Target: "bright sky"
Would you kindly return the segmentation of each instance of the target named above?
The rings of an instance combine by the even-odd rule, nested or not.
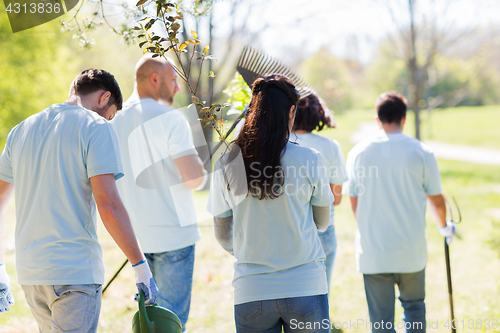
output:
[[[395,25],[387,7],[389,3],[395,14],[401,16],[401,23],[407,23],[409,15],[407,11],[408,0],[266,0],[264,5],[257,9],[255,14],[249,18],[252,29],[257,29],[266,23],[273,27],[261,36],[257,46],[267,53],[281,58],[286,57],[288,52],[311,53],[325,45],[335,54],[340,57],[345,57],[357,50],[361,60],[368,61],[373,55],[375,42],[388,33],[395,31]],[[428,18],[432,14],[434,7],[439,15],[447,17],[441,22],[446,23],[453,22],[455,26],[463,28],[472,25],[479,25],[500,24],[500,0],[452,0],[444,16],[443,11],[443,5],[448,0],[417,0],[417,9],[420,13],[425,12]],[[215,7],[214,18],[217,23],[216,28],[217,35],[223,35],[228,32],[229,26],[222,21],[227,17],[230,6],[230,1],[217,1]],[[237,14],[243,19],[248,13],[248,8]],[[256,0],[247,2],[258,6],[263,2]],[[437,5],[431,6],[431,1]]]

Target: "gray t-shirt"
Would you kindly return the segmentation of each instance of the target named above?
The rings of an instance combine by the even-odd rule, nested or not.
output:
[[[340,185],[348,180],[345,165],[344,156],[339,143],[335,140],[317,135],[313,133],[298,134],[292,133],[291,136],[291,140],[297,142],[299,145],[315,149],[319,151],[324,159],[328,174],[330,184]],[[334,207],[332,204],[330,212],[330,225],[334,225]]]
[[[90,181],[91,177],[103,174],[115,174],[115,180],[123,176],[120,154],[116,134],[110,124],[97,113],[78,106],[56,104],[30,117],[15,127],[8,136],[5,148],[0,158],[0,179],[15,184],[16,217],[17,221],[15,234],[16,244],[16,265],[19,283],[23,285],[45,285],[100,284],[104,283],[104,268],[101,248],[98,242],[96,231],[96,207]]]
[[[439,169],[435,157],[428,147],[419,141],[403,134],[386,134],[382,130],[379,134],[358,144],[349,152],[347,160],[348,183],[345,189],[345,194],[358,198],[356,215],[357,215],[358,230],[356,236],[356,254],[358,271],[365,274],[396,273],[408,273],[420,271],[427,265],[427,253],[425,231],[426,224],[425,217],[427,195],[436,195],[442,193]]]
[[[234,304],[240,304],[253,301],[324,294],[328,292],[324,262],[325,257],[312,214],[312,206],[326,207],[333,203],[333,198],[326,173],[320,170],[325,167],[323,159],[317,151],[288,142],[281,161],[285,173],[284,194],[275,199],[260,200],[249,195],[236,204],[229,191],[223,174],[219,171],[214,172],[207,210],[214,216],[226,217],[234,215],[233,242],[234,254],[236,259],[233,285],[235,289]]]

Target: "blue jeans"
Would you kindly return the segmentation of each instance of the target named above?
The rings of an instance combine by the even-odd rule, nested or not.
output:
[[[328,298],[326,294],[324,295],[318,295],[270,300],[256,301],[235,305],[235,320],[237,333],[253,333],[257,332],[266,333],[281,333],[283,328],[285,333],[293,332],[296,333],[328,333],[330,328],[329,315]]]
[[[22,285],[26,300],[34,317],[35,317],[41,333],[71,332],[90,333],[97,332],[98,321],[101,307],[102,293],[102,289],[100,284],[84,284],[80,285]]]
[[[195,244],[182,249],[160,253],[146,253],[145,255],[156,283],[159,290],[159,294],[157,300],[158,305],[169,309],[175,313],[181,321],[183,333],[185,330],[185,326],[188,319],[190,308],[195,252]]]
[[[324,251],[326,255],[326,258],[324,263],[326,267],[327,283],[329,289],[330,287],[331,279],[334,263],[336,252],[337,247],[337,243],[334,225],[330,225],[324,232],[318,232],[319,237]]]
[[[372,333],[387,332],[394,333],[395,290],[394,285],[397,284],[399,289],[399,299],[404,309],[403,319],[406,333],[425,333],[426,329],[425,314],[426,316],[425,303],[425,270],[413,273],[376,274],[364,274],[365,291],[367,299],[370,320],[372,324]]]

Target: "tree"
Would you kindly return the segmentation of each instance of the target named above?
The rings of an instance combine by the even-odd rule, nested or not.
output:
[[[415,114],[415,137],[421,139],[421,129],[420,110],[426,106],[425,96],[432,87],[432,79],[429,73],[436,59],[437,53],[445,54],[462,38],[470,34],[474,29],[470,27],[458,27],[456,23],[450,16],[451,8],[458,3],[451,0],[391,0],[383,2],[390,14],[397,29],[396,35],[391,38],[394,53],[400,53],[408,73],[407,82],[409,102],[409,107]]]

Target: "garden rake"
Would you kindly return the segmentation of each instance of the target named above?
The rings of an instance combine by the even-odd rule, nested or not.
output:
[[[448,290],[450,307],[451,321],[451,333],[455,333],[456,331],[453,302],[452,290],[451,267],[450,263],[449,246],[445,238],[444,240],[445,254],[446,270],[447,274]],[[454,197],[452,197],[454,203],[458,214],[458,218],[456,221],[453,216],[453,212],[450,204],[447,202],[448,209],[450,218],[449,219],[452,223],[459,224],[462,220],[461,212],[457,203]]]

